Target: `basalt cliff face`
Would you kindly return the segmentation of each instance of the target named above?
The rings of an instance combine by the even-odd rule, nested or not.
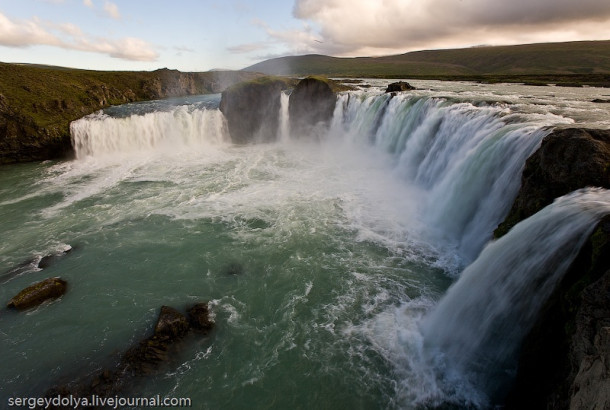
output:
[[[282,77],[269,76],[236,84],[223,92],[220,107],[227,121],[232,142],[241,144],[263,142],[272,142],[277,139],[280,122],[281,91],[290,92],[288,109],[289,125],[291,136],[308,138],[324,132],[330,123],[336,102],[336,92],[351,89],[349,87],[325,78],[317,77],[307,77],[299,81]]]
[[[516,380],[507,400],[507,409],[610,409],[610,214],[600,221],[592,234],[542,310],[536,324],[523,343]],[[499,237],[521,220],[526,218],[552,202],[554,198],[587,186],[610,188],[610,130],[570,129],[557,129],[544,139],[539,150],[528,159],[523,173],[521,189],[508,216],[495,233]]]
[[[238,83],[223,91],[220,105],[220,109],[226,118],[232,142],[240,144],[255,142],[271,142],[276,140],[279,124],[281,101],[281,92],[293,85],[289,80],[278,77],[263,77],[254,80]]]
[[[288,104],[289,131],[292,138],[314,138],[324,133],[328,127],[332,118],[336,101],[336,92],[355,89],[348,85],[322,77],[307,77],[300,80],[283,77],[266,76],[234,85],[223,92],[220,108],[227,120],[231,140],[235,143],[271,142],[276,140],[279,134],[281,99],[281,92],[289,93]]]
[[[185,73],[174,70],[163,69],[150,72],[106,72],[0,63],[0,164],[41,160],[69,156],[72,152],[69,129],[70,122],[108,106],[138,101],[220,92],[232,84],[260,76],[256,73],[240,72],[219,72]]]

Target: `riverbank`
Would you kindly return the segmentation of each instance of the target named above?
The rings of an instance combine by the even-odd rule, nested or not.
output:
[[[101,109],[120,104],[157,99],[220,92],[232,84],[259,76],[255,73],[228,71],[185,73],[174,70],[162,69],[150,72],[121,72],[81,70],[58,67],[0,63],[0,164],[14,163],[68,157],[72,154],[69,126],[70,122]]]

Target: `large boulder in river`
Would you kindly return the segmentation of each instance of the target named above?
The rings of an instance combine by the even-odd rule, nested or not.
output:
[[[281,92],[289,87],[291,81],[277,77],[262,77],[254,80],[239,83],[222,92],[220,110],[226,118],[231,139],[235,143],[242,144],[256,142],[271,142],[276,140],[278,131],[281,102]]]
[[[324,130],[328,127],[333,116],[336,100],[336,96],[331,87],[328,80],[315,77],[309,77],[300,81],[290,96],[289,103],[289,120],[291,136],[302,137],[318,136]]]
[[[392,83],[388,85],[385,92],[387,93],[394,92],[398,92],[405,91],[414,90],[415,88],[407,82],[403,81],[399,81],[399,82]]]
[[[9,308],[13,308],[21,310],[30,308],[38,305],[48,300],[57,298],[63,295],[67,289],[67,282],[57,277],[49,278],[34,284],[24,289],[11,299],[7,305]]]
[[[496,237],[502,236],[518,222],[534,214],[557,198],[577,189],[589,186],[610,188],[610,130],[590,129],[558,129],[545,137],[540,147],[527,161],[522,176],[522,186],[507,217],[494,233]]]

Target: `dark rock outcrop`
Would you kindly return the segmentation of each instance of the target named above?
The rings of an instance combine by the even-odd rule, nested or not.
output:
[[[188,331],[190,327],[190,324],[186,317],[175,309],[168,306],[162,306],[158,320],[153,333],[157,336],[168,336],[172,338],[182,338]]]
[[[610,272],[610,215],[600,221],[591,235],[541,311],[535,325],[523,341],[515,383],[506,402],[506,409],[609,409],[610,387]],[[495,233],[499,237],[513,226],[552,202],[554,198],[587,186],[610,187],[610,130],[563,129],[555,131],[546,137],[538,151],[528,159],[523,175],[521,189],[508,217]]]
[[[99,371],[88,380],[83,382],[79,379],[76,383],[57,386],[47,391],[45,397],[55,397],[59,394],[66,396],[73,395],[81,397],[87,397],[93,394],[103,397],[110,397],[128,390],[138,378],[157,374],[178,350],[181,343],[191,330],[196,330],[205,335],[215,325],[209,316],[208,303],[197,303],[188,310],[189,319],[172,307],[162,306],[154,331],[153,335],[141,341],[126,351],[122,356],[118,364],[114,367]]]
[[[558,285],[550,299],[546,302],[534,327],[523,342],[515,384],[508,398],[507,409],[535,408],[540,409],[559,409],[576,408],[580,409],[603,408],[598,401],[610,387],[610,373],[601,371],[610,365],[605,359],[610,352],[610,345],[601,342],[607,339],[607,332],[610,325],[610,216],[606,216],[597,226],[594,232],[584,245],[570,268]]]
[[[36,283],[24,289],[11,299],[8,303],[7,307],[22,310],[34,307],[48,300],[57,298],[63,295],[67,289],[67,282],[58,277],[53,277]]]
[[[278,131],[281,101],[281,91],[289,87],[289,82],[283,78],[269,77],[264,77],[255,80],[239,83],[230,87],[222,92],[220,108],[227,121],[230,136],[233,142],[239,144],[262,142],[271,142],[276,140]]]
[[[309,77],[300,81],[290,96],[289,103],[289,120],[291,136],[300,137],[308,137],[315,136],[327,128],[332,118],[336,102],[336,96],[327,80],[314,77]]]
[[[520,221],[532,215],[550,203],[556,198],[583,187],[592,186],[610,188],[610,130],[582,129],[558,129],[545,137],[539,149],[527,160],[522,177],[522,186],[505,221],[494,232],[495,238],[503,235]]]
[[[209,332],[214,326],[214,322],[210,318],[208,304],[206,303],[197,303],[187,311],[191,328],[205,333]]]
[[[396,92],[415,90],[415,87],[411,86],[408,82],[400,81],[398,82],[392,83],[388,85],[385,92],[387,93]]]

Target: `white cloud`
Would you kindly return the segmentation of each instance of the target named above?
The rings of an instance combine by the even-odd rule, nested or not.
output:
[[[118,39],[109,39],[93,37],[85,33],[77,26],[69,23],[61,24],[46,23],[35,17],[31,20],[13,21],[0,12],[0,45],[10,47],[25,47],[37,45],[43,45],[54,46],[66,49],[105,54],[114,58],[136,61],[156,61],[159,56],[152,46],[144,40],[130,37]]]
[[[94,4],[93,4],[92,0],[83,0],[83,4],[87,7],[92,9],[94,8]]]
[[[39,20],[35,18],[30,21],[21,21],[15,22],[6,17],[4,14],[0,13],[0,44],[11,47],[26,47],[32,44],[51,45],[58,45],[62,43],[58,38],[41,27]]]
[[[118,20],[122,17],[121,16],[118,9],[118,6],[112,2],[106,1],[104,5],[104,10],[107,15],[112,18]]]
[[[295,17],[312,23],[316,30],[306,29],[299,34],[289,31],[266,31],[271,37],[288,45],[294,50],[303,50],[338,55],[376,55],[398,53],[416,49],[457,47],[478,44],[510,44],[543,41],[560,41],[610,38],[610,3],[606,0],[434,0],[388,0],[380,1],[358,0],[296,0],[293,11]]]

